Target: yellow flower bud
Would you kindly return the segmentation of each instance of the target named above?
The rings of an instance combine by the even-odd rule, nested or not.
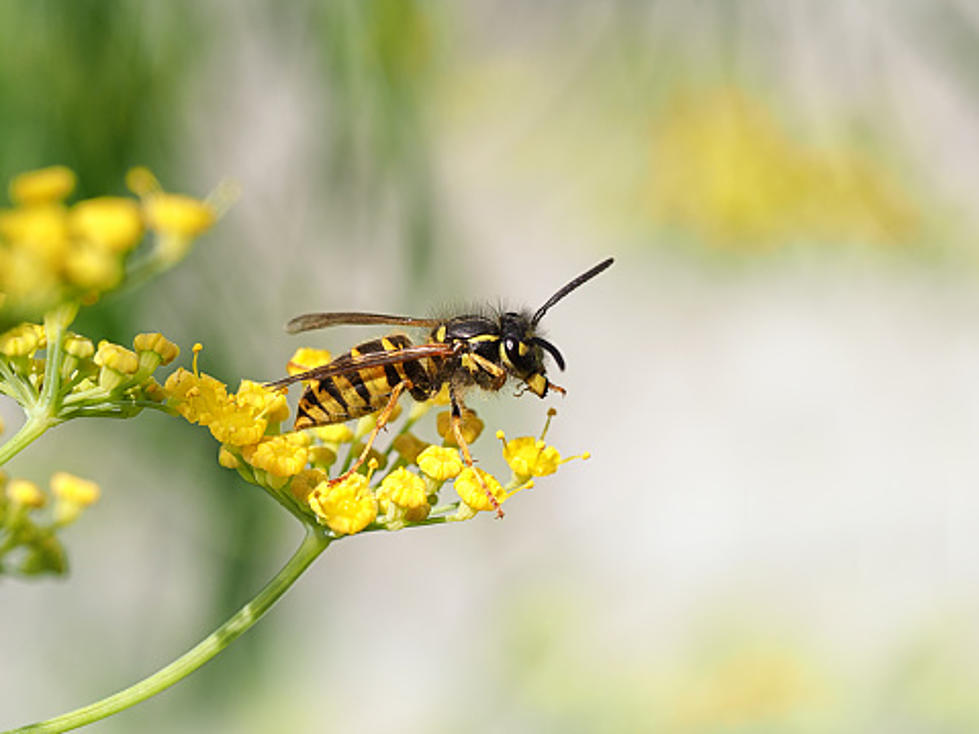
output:
[[[219,465],[225,468],[234,469],[239,466],[239,462],[236,456],[228,449],[226,445],[222,444],[219,449],[218,456],[218,461]]]
[[[66,198],[73,190],[76,184],[76,176],[70,169],[64,166],[58,165],[21,173],[10,182],[9,192],[11,200],[21,205],[32,205],[60,201]]]
[[[353,442],[354,436],[352,431],[346,424],[333,424],[329,425],[319,426],[312,429],[313,434],[325,443],[332,444],[339,444]]]
[[[101,291],[113,288],[122,280],[123,274],[122,264],[119,257],[101,248],[84,243],[79,243],[68,253],[64,263],[65,272],[71,282],[80,288]]]
[[[319,484],[327,482],[328,476],[326,472],[317,468],[305,469],[301,471],[293,477],[289,486],[289,490],[295,499],[304,504],[306,504],[311,493]]]
[[[410,432],[406,432],[396,436],[392,443],[393,447],[405,461],[417,464],[418,457],[430,444],[420,439]]]
[[[0,335],[0,352],[8,357],[27,356],[33,354],[36,350],[45,346],[45,334],[42,326],[37,324],[23,323]]]
[[[438,481],[444,481],[458,475],[463,469],[463,462],[457,450],[449,448],[432,445],[422,451],[417,458],[417,464],[423,473]]]
[[[95,349],[91,340],[82,336],[72,333],[66,335],[63,345],[63,348],[66,354],[73,356],[79,359],[89,359],[94,355]]]
[[[161,333],[140,333],[134,339],[134,348],[137,353],[146,351],[155,353],[160,355],[160,365],[167,365],[179,356],[180,351],[178,346],[167,339]]]
[[[139,360],[135,353],[117,344],[102,340],[94,357],[94,361],[96,365],[107,367],[122,374],[133,374],[138,370]]]

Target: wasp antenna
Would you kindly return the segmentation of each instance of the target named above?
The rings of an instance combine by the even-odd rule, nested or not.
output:
[[[531,325],[536,325],[543,317],[547,311],[559,301],[571,292],[605,270],[613,264],[614,258],[610,257],[575,278],[560,289],[548,299],[546,303],[537,310],[531,320]]]
[[[546,340],[540,337],[533,337],[531,341],[546,350],[554,359],[560,370],[565,370],[565,362],[561,354],[555,346]]]

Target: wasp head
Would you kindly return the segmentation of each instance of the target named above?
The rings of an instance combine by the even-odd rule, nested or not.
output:
[[[555,346],[535,333],[535,325],[530,315],[513,312],[506,312],[500,316],[500,357],[503,364],[510,373],[524,382],[529,390],[540,397],[544,397],[548,390],[549,383],[547,379],[543,358],[545,351],[551,355],[561,370],[566,367],[563,357]]]

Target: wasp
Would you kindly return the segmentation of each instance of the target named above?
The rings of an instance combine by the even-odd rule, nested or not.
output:
[[[419,402],[431,399],[447,385],[451,409],[451,430],[467,467],[474,463],[460,429],[464,409],[463,393],[473,386],[489,391],[500,391],[511,377],[521,383],[521,388],[543,398],[551,391],[566,394],[565,389],[547,380],[543,356],[549,355],[562,371],[566,361],[556,347],[537,333],[538,323],[558,301],[611,266],[614,259],[609,257],[564,285],[533,313],[506,311],[489,316],[472,313],[441,319],[358,312],[307,313],[290,320],[285,328],[290,334],[340,325],[380,325],[429,328],[428,342],[415,344],[402,332],[359,344],[330,363],[268,383],[268,387],[279,388],[301,381],[308,383],[298,405],[295,430],[339,423],[377,413],[377,421],[356,462],[330,483],[341,482],[363,465],[380,430],[384,428],[404,392]],[[498,503],[477,473],[499,517],[503,516]]]

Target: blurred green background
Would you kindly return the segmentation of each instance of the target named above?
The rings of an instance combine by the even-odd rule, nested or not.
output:
[[[0,177],[58,162],[78,171],[81,196],[122,192],[126,168],[147,164],[167,189],[203,195],[226,175],[242,183],[241,201],[181,266],[148,287],[83,312],[78,331],[126,343],[138,331],[161,330],[184,348],[203,341],[202,368],[226,381],[276,378],[297,344],[281,324],[304,311],[354,309],[430,313],[485,299],[535,307],[570,277],[611,254],[618,264],[547,315],[548,334],[569,361],[552,437],[562,451],[594,453],[512,501],[506,520],[354,538],[333,547],[261,625],[191,678],[147,703],[92,727],[92,731],[973,732],[979,729],[979,336],[976,193],[979,188],[979,12],[972,3],[486,2],[77,2],[0,3]],[[218,466],[211,436],[178,420],[146,414],[134,422],[68,423],[14,461],[10,472],[42,480],[56,468],[93,478],[103,486],[103,501],[67,533],[73,571],[66,581],[4,582],[0,591],[0,727],[26,723],[87,703],[150,673],[197,641],[273,575],[301,534],[270,500]],[[474,402],[488,424],[514,435],[538,431],[546,406],[505,396]],[[340,329],[307,342],[340,352],[366,333]],[[18,422],[16,405],[1,403],[8,430]],[[492,430],[477,452],[493,467]]]

